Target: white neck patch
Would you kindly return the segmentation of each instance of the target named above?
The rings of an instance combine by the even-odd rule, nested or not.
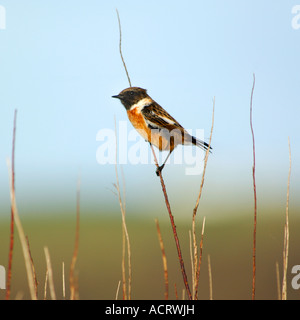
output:
[[[135,104],[131,106],[129,110],[132,111],[130,110],[136,109],[136,111],[140,112],[144,107],[148,106],[153,102],[151,98],[144,98],[142,99]]]

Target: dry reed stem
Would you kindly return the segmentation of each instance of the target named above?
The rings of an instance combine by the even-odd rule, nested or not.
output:
[[[252,276],[252,300],[256,299],[255,298],[255,292],[256,270],[256,237],[257,215],[257,202],[256,191],[255,170],[255,142],[253,126],[252,119],[252,110],[253,96],[255,85],[255,74],[253,74],[253,84],[251,93],[250,106],[250,125],[252,137],[253,151],[253,160],[252,173],[253,179],[254,201],[254,218],[253,239],[253,250],[252,263],[253,267]]]
[[[12,205],[11,207],[11,213],[10,234],[10,241],[9,248],[8,267],[7,277],[6,288],[6,300],[10,300],[11,287],[12,265],[13,252],[14,242],[14,213]],[[11,187],[14,191],[15,194],[15,146],[16,132],[16,128],[17,110],[15,110],[14,115],[13,133],[12,144],[12,170]]]
[[[50,256],[48,247],[45,246],[44,249],[48,274],[49,287],[50,291],[50,296],[52,300],[56,300],[56,296],[55,292],[53,276],[53,270],[52,268]]]
[[[189,237],[190,253],[191,263],[192,279],[192,297],[196,296],[195,295],[195,284],[196,278],[195,280],[194,265],[195,265],[193,261],[193,255],[194,257],[192,246],[192,234],[190,229],[189,232]]]
[[[185,295],[186,291],[183,287],[182,292],[182,300],[185,300]]]
[[[284,231],[284,240],[283,261],[283,271],[282,290],[282,300],[286,300],[287,298],[287,270],[288,264],[289,244],[289,198],[290,186],[291,166],[291,151],[290,140],[288,137],[289,155],[289,169],[287,186],[287,190],[286,211],[286,219]]]
[[[194,273],[193,278],[195,279],[194,283],[193,292],[193,298],[197,300],[197,295],[196,293],[198,290],[199,277],[197,264],[198,260],[198,252],[196,236],[196,216],[203,189],[206,169],[208,158],[210,151],[212,136],[214,124],[214,120],[215,100],[215,96],[213,100],[212,122],[210,136],[209,141],[209,145],[206,151],[205,155],[204,166],[202,176],[199,193],[196,202],[195,206],[193,210],[192,223],[193,242],[194,248],[194,256],[193,267]]]
[[[164,297],[165,295],[165,300],[168,300],[168,290],[169,292],[168,285],[168,275],[167,260],[165,252],[164,245],[160,229],[158,220],[156,218],[155,221],[157,230],[158,238],[161,250],[162,256],[163,266],[164,274],[165,286],[165,290]]]
[[[187,277],[184,265],[184,261],[182,255],[180,247],[179,239],[177,234],[176,227],[172,213],[164,181],[162,175],[161,170],[158,170],[159,174],[161,185],[165,200],[166,206],[168,211],[171,224],[178,255],[180,265],[184,283],[188,296],[189,300],[193,299],[192,298],[191,292],[189,286]],[[154,158],[155,164],[157,168],[159,167],[155,152],[151,143],[150,142],[150,147],[151,147]]]
[[[121,281],[119,281],[118,284],[115,297],[115,300],[118,300],[118,297],[120,286]]]
[[[213,296],[212,281],[212,277],[211,264],[210,255],[208,255],[208,265],[209,281],[209,299],[212,300],[213,300]]]
[[[78,255],[79,244],[79,240],[80,220],[80,187],[81,181],[79,176],[77,185],[76,202],[76,226],[75,239],[74,250],[71,262],[70,269],[69,279],[70,283],[70,300],[75,300],[78,295],[76,291],[77,286],[77,282],[74,275],[75,267]]]
[[[280,300],[281,300],[281,293],[280,282],[280,278],[279,265],[277,260],[276,263],[276,275],[277,291],[277,299]]]
[[[127,291],[126,272],[126,236],[124,226],[122,221],[122,260],[121,264],[122,272],[122,284],[123,300],[127,300]]]
[[[45,280],[44,287],[44,300],[48,299],[47,298],[47,291],[48,277],[48,267],[46,270]]]
[[[127,68],[122,54],[122,46],[121,48],[122,42],[122,37],[121,24],[118,10],[116,8],[117,18],[118,16],[119,30],[120,37],[119,44],[119,50],[122,62],[123,62],[123,64],[127,77],[130,87],[132,86],[131,83],[131,82]]]
[[[198,298],[198,290],[200,274],[201,265],[203,252],[203,243],[204,235],[205,223],[206,219],[204,215],[203,221],[201,234],[201,238],[199,246],[199,258],[197,266],[197,270],[195,284],[195,288],[194,299],[197,300]]]
[[[15,191],[12,187],[12,185],[10,182],[10,192],[11,204],[14,215],[14,222],[17,228],[22,249],[24,258],[27,275],[28,282],[30,294],[32,300],[36,300],[37,298],[35,288],[35,283],[34,276],[31,264],[30,253],[28,249],[26,238],[22,225],[18,212],[16,202]],[[12,179],[12,172],[10,162],[8,158],[7,160],[7,164],[9,173],[10,181],[11,183]]]
[[[62,264],[62,292],[64,301],[66,299],[65,286],[65,266],[63,261]]]
[[[27,236],[26,237],[27,245],[30,258],[32,270],[34,279],[35,289],[36,297],[38,294],[38,283],[36,275],[35,267],[34,266],[33,259],[31,253],[29,242],[29,240]]]
[[[178,300],[178,293],[176,283],[174,283],[175,299]]]
[[[132,276],[131,265],[131,252],[130,241],[125,218],[126,214],[126,209],[124,203],[122,199],[119,180],[117,164],[117,156],[118,144],[117,133],[116,118],[115,120],[116,145],[116,162],[115,166],[116,180],[116,184],[114,185],[117,191],[122,218],[123,241],[122,244],[123,244],[122,259],[122,269],[123,291],[123,299],[126,300],[131,300],[131,280]],[[127,294],[126,277],[125,268],[125,243],[127,246],[128,270],[128,297]],[[125,184],[123,184],[123,187],[125,187]],[[124,196],[125,194],[125,189],[124,191]]]

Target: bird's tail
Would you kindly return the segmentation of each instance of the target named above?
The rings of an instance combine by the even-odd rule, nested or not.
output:
[[[209,148],[210,153],[212,149],[213,148],[209,146],[209,144],[203,141],[198,139],[193,136],[190,138],[192,138],[191,142],[193,142],[191,143],[197,146],[204,150],[207,150]]]

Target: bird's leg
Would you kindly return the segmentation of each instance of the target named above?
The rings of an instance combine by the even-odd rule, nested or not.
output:
[[[164,167],[167,161],[171,154],[174,149],[172,148],[169,153],[164,162],[161,166],[157,166],[159,165],[157,164],[156,174],[158,177],[161,171],[162,173],[162,170]],[[152,149],[152,145],[150,141],[149,144]],[[154,150],[153,151],[154,153]]]
[[[167,161],[173,150],[171,151],[170,151],[164,162],[161,166],[157,167],[156,171],[156,175],[159,176],[159,173],[162,172],[163,169]]]

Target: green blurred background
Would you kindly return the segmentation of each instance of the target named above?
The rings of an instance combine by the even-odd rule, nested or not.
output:
[[[224,212],[224,217],[218,221],[206,217],[205,231],[199,289],[199,299],[209,299],[208,269],[208,254],[211,260],[213,299],[251,299],[252,277],[252,257],[253,217],[249,211],[239,211],[240,216],[233,218]],[[80,242],[76,273],[79,278],[79,299],[115,299],[118,283],[121,279],[122,237],[121,216],[117,219],[94,217],[87,212],[82,212],[80,223]],[[175,283],[180,299],[182,296],[183,282],[170,223],[164,218],[168,215],[165,209],[160,212],[149,213],[148,218],[127,218],[127,225],[131,244],[132,264],[132,299],[164,299],[164,281],[162,259],[154,219],[158,217],[165,246],[169,276],[169,297],[175,299]],[[75,236],[75,217],[66,219],[63,214],[54,218],[24,219],[24,228],[29,239],[31,251],[37,275],[39,298],[43,299],[46,267],[43,246],[48,246],[50,252],[54,275],[55,287],[57,298],[62,298],[62,261],[65,265],[66,289],[66,298],[69,299],[69,274],[71,258],[73,253]],[[283,230],[285,221],[284,212],[266,212],[259,209],[257,229],[257,262],[256,299],[277,299],[276,261],[278,263],[282,281]],[[16,234],[12,274],[12,298],[30,298],[23,256],[18,238]],[[288,299],[299,299],[300,292],[291,287],[292,276],[291,271],[292,266],[299,263],[300,257],[298,248],[299,240],[299,219],[292,213],[290,219],[290,248],[287,284]],[[179,219],[176,223],[188,277],[191,282],[191,271],[189,237],[190,224]],[[6,268],[9,243],[9,221],[2,219],[0,231],[0,252],[1,262]],[[200,238],[202,220],[199,215],[197,222],[198,242]],[[0,290],[0,299],[4,298],[5,290]],[[178,208],[174,208],[175,221]],[[186,213],[191,219],[191,211]],[[120,290],[119,299],[123,298]],[[48,291],[47,298],[51,299]]]

